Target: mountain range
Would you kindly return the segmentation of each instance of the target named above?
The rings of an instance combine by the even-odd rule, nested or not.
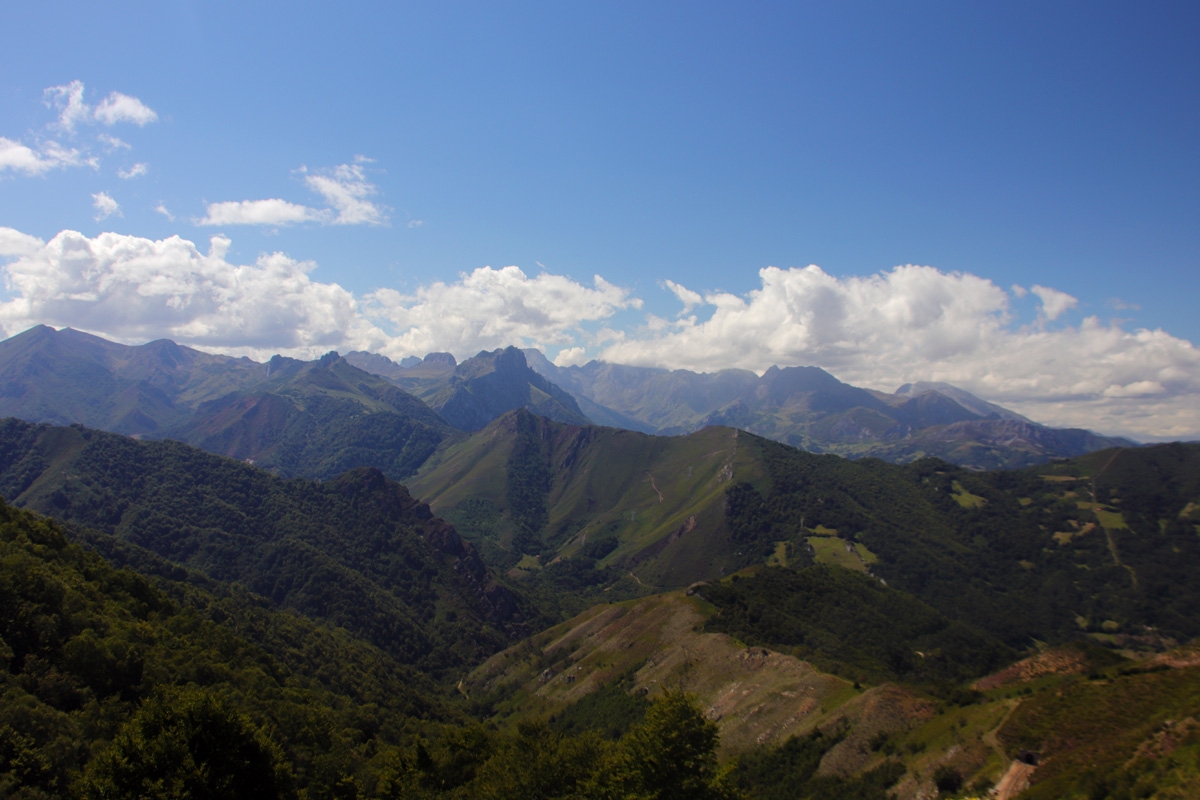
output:
[[[892,394],[852,387],[817,367],[772,367],[760,376],[746,370],[729,369],[707,374],[612,364],[594,361],[582,366],[559,368],[537,350],[525,350],[532,368],[580,398],[581,405],[596,421],[662,435],[684,434],[712,424],[736,427],[813,452],[828,452],[853,457],[870,456],[901,463],[930,455],[978,469],[1026,466],[1055,457],[1068,457],[1107,447],[1132,445],[1131,440],[1101,436],[1082,429],[1053,429],[1033,422],[1020,415],[944,383],[905,384]]]
[[[284,475],[330,478],[356,466],[376,466],[396,480],[410,476],[457,431],[472,433],[516,407],[568,424],[595,424],[671,436],[713,425],[736,427],[809,450],[855,457],[874,456],[901,463],[930,455],[977,469],[1021,466],[1133,442],[1077,429],[1048,428],[945,384],[907,384],[892,395],[849,386],[817,367],[773,367],[761,376],[740,369],[703,374],[591,362],[583,367],[557,368],[539,352],[502,348],[458,363],[450,353],[434,353],[398,364],[380,355],[358,352],[306,362],[277,356],[264,363],[201,352],[164,340],[137,346],[120,345],[77,331],[39,326],[0,343],[0,414],[55,424],[78,423],[135,436],[178,439],[222,455],[251,460]]]

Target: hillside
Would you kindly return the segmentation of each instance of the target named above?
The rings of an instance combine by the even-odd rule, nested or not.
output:
[[[676,593],[596,607],[495,656],[475,670],[465,684],[483,712],[502,727],[542,723],[575,734],[588,730],[614,737],[641,718],[648,700],[679,689],[693,694],[705,716],[719,726],[721,753],[731,763],[733,780],[752,798],[896,798],[904,800],[935,796],[982,796],[994,786],[1008,799],[1032,782],[1029,797],[1183,797],[1200,787],[1200,727],[1194,720],[1200,709],[1200,659],[1193,648],[1170,652],[1139,665],[1100,647],[1075,644],[1038,654],[976,682],[976,688],[936,694],[886,680],[869,685],[822,671],[784,649],[750,645],[710,629],[724,614],[703,599],[719,587],[715,585],[688,594]],[[905,649],[909,659],[920,657],[915,640]],[[835,583],[850,575],[833,567]]]
[[[506,568],[563,571],[582,563],[618,567],[608,579],[595,574],[564,576],[574,580],[611,580],[627,572],[638,585],[649,588],[679,586],[730,572],[755,561],[731,549],[725,515],[725,492],[734,480],[759,480],[763,475],[752,438],[731,429],[711,428],[685,437],[657,437],[619,429],[563,425],[517,410],[439,453],[410,483],[411,490],[480,547],[486,559]]]
[[[268,378],[252,386],[199,405],[190,419],[162,432],[164,436],[176,438],[220,455],[246,460],[288,477],[332,478],[356,467],[373,467],[396,479],[411,475],[453,430],[426,405],[384,380],[356,368],[332,353],[316,362],[301,362],[276,356],[266,364]]]
[[[850,567],[910,593],[945,616],[988,631],[1010,646],[1023,648],[1033,639],[1062,643],[1079,634],[1184,641],[1200,634],[1200,594],[1185,567],[1200,554],[1194,523],[1200,495],[1195,479],[1198,445],[1176,445],[1113,451],[1018,472],[977,473],[929,458],[906,466],[808,453],[728,428],[710,428],[682,437],[656,437],[616,429],[564,426],[517,411],[438,454],[412,482],[413,491],[476,543],[485,559],[535,587],[551,587],[581,601],[602,599],[606,590],[629,594],[683,587],[765,563],[802,566],[816,562]],[[1094,485],[1081,475],[1101,463],[1109,466]],[[1122,473],[1146,477],[1110,485]]]
[[[238,583],[278,605],[342,627],[389,653],[394,659],[439,676],[484,657],[525,629],[518,598],[494,580],[472,547],[408,493],[374,469],[360,468],[327,483],[280,479],[265,471],[176,442],[142,442],[105,432],[30,424],[11,419],[0,422],[0,493],[11,503],[114,536],[217,581]]]

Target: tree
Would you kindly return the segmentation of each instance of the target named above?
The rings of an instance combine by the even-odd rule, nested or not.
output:
[[[87,800],[116,800],[120,798],[167,798],[185,800],[250,800],[254,798],[294,798],[289,775],[275,747],[251,721],[233,711],[212,694],[197,688],[163,690],[151,697],[121,729],[110,748],[90,762],[82,780],[80,795]]]
[[[630,730],[620,743],[610,781],[613,796],[644,798],[648,800],[731,800],[740,796],[717,765],[716,750],[719,739],[718,727],[702,715],[692,698],[681,692],[668,691],[651,704],[643,721]]]

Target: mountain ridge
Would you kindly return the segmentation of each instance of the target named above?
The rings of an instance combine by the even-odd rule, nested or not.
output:
[[[770,367],[761,377],[743,369],[705,373],[594,362],[566,368],[556,366],[537,350],[526,350],[530,365],[544,376],[598,407],[593,418],[606,414],[634,419],[652,434],[677,435],[712,425],[732,426],[814,452],[827,452],[854,458],[877,457],[901,464],[931,455],[977,469],[1014,468],[1109,447],[1137,445],[1133,441],[1077,429],[1052,429],[946,383],[906,383],[893,394],[851,387],[819,367]],[[1024,424],[1021,435],[1014,435],[1013,422]]]

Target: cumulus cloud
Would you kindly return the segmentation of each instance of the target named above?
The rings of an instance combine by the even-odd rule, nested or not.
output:
[[[363,318],[351,293],[336,284],[315,282],[308,276],[315,264],[298,262],[280,253],[266,254],[250,265],[232,263],[225,259],[231,240],[214,235],[206,254],[178,235],[159,241],[107,232],[93,238],[65,230],[45,244],[6,229],[0,231],[0,246],[16,251],[17,259],[2,267],[12,300],[0,305],[0,327],[10,336],[37,324],[73,327],[120,341],[138,343],[165,337],[190,345],[264,360],[276,352],[308,359],[333,349],[380,349],[387,339]]]
[[[683,305],[682,314],[686,314],[704,301],[702,295],[683,286],[671,280],[664,280],[663,285],[677,297]]]
[[[641,307],[641,301],[628,292],[596,275],[590,287],[563,276],[543,273],[531,278],[515,265],[497,269],[483,267],[463,275],[454,283],[435,282],[408,296],[392,289],[379,289],[367,296],[369,313],[394,333],[385,354],[421,354],[439,349],[467,355],[508,345],[529,346],[574,345],[584,323],[607,319],[620,309]]]
[[[120,207],[117,201],[109,195],[103,191],[98,193],[92,194],[93,202],[93,206],[97,212],[95,219],[100,221],[114,215],[121,216]]]
[[[6,170],[23,173],[30,176],[40,175],[53,169],[80,166],[90,166],[94,168],[98,166],[97,160],[82,153],[78,149],[67,148],[54,141],[43,142],[36,150],[20,142],[0,137],[0,173]]]
[[[143,176],[148,173],[148,165],[143,162],[139,162],[126,169],[119,169],[117,173],[118,177],[127,180]]]
[[[0,227],[0,257],[6,257],[31,255],[39,250],[45,243],[36,237],[24,233],[8,227]]]
[[[195,220],[195,224],[202,226],[235,225],[265,225],[278,226],[313,221],[322,221],[325,217],[321,211],[280,199],[268,199],[249,201],[231,201],[212,203],[207,206],[207,213],[203,218]]]
[[[772,365],[820,365],[847,383],[888,391],[907,381],[946,381],[1044,422],[1139,436],[1193,436],[1200,432],[1200,352],[1193,344],[1158,330],[1128,331],[1090,316],[1077,326],[1022,328],[1013,325],[1008,293],[990,281],[970,274],[943,272],[930,267],[902,266],[873,276],[835,278],[814,265],[803,269],[761,269],[762,287],[742,296],[714,292],[704,297],[708,317],[692,316],[612,343],[601,354],[611,362],[710,371],[734,365],[760,371]],[[1041,300],[1044,321],[1055,319],[1076,303],[1071,295],[1041,286],[1031,289]]]
[[[47,107],[55,107],[59,110],[58,125],[63,131],[72,132],[78,124],[89,121],[91,110],[83,100],[84,84],[78,79],[67,84],[46,88],[43,93],[43,101]]]
[[[113,91],[95,108],[94,118],[103,124],[110,127],[120,122],[128,122],[141,127],[158,120],[158,114],[143,103],[138,98]]]
[[[563,349],[558,353],[553,362],[557,366],[562,367],[566,367],[584,364],[589,360],[585,348],[577,346]]]
[[[361,224],[380,225],[387,222],[386,210],[367,199],[377,192],[376,186],[367,181],[361,163],[369,163],[370,159],[359,156],[363,161],[352,165],[344,164],[329,170],[306,174],[305,181],[309,188],[322,196],[325,201],[336,212],[330,219],[331,224],[344,225],[354,225]]]
[[[1042,307],[1041,316],[1047,320],[1055,320],[1064,312],[1077,305],[1077,299],[1066,293],[1052,288],[1035,285],[1029,290],[1040,299]]]

